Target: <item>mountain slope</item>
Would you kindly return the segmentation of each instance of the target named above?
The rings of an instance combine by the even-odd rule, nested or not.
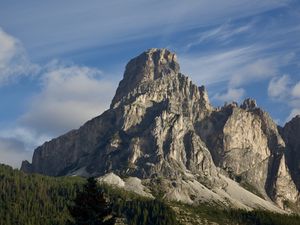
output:
[[[0,164],[0,197],[1,201],[0,208],[0,225],[13,225],[17,224],[28,225],[39,225],[66,224],[68,218],[70,218],[67,207],[75,197],[76,191],[81,188],[85,181],[81,178],[77,177],[49,177],[42,175],[30,174],[26,174],[17,170],[13,170],[11,167]],[[203,204],[196,206],[187,205],[177,202],[165,202],[141,197],[130,192],[117,188],[111,188],[107,186],[102,186],[102,189],[113,204],[113,213],[119,218],[117,224],[121,225],[130,224],[153,224],[153,221],[159,220],[160,224],[178,225],[197,224],[236,225],[257,225],[261,224],[280,225],[295,225],[299,224],[299,216],[283,214],[278,214],[262,211],[258,211],[250,212],[242,210],[228,210],[209,204]]]
[[[0,208],[0,225],[60,225],[71,224],[67,221],[71,218],[68,208],[68,206],[72,205],[78,190],[82,190],[83,185],[86,181],[82,178],[78,177],[49,177],[42,175],[31,174],[29,175],[14,169],[8,166],[0,164],[0,197],[1,201]],[[104,191],[105,195],[112,203],[113,213],[117,219],[116,225],[134,224],[141,225],[154,223],[155,224],[168,225],[179,224],[176,220],[174,211],[164,202],[151,199],[144,198],[125,191],[114,189],[102,186],[100,190]],[[121,223],[125,220],[128,223]]]
[[[236,207],[249,208],[261,207],[271,210],[280,210],[271,204],[273,200],[280,208],[285,208],[285,201],[294,203],[298,201],[298,191],[290,175],[285,158],[285,144],[278,132],[278,128],[267,113],[257,107],[255,101],[248,99],[240,107],[233,103],[217,109],[213,108],[209,102],[208,96],[204,87],[198,87],[182,74],[175,54],[165,49],[150,49],[132,60],[127,64],[123,79],[120,83],[109,109],[101,115],[89,121],[81,127],[42,145],[35,150],[32,163],[23,162],[21,169],[27,172],[44,174],[54,176],[71,175],[92,176],[102,176],[112,171],[120,176],[131,176],[150,181],[149,186],[154,182],[162,178],[165,183],[159,184],[168,199],[189,202],[199,202],[212,200]],[[255,188],[255,193],[260,195],[264,199],[246,202],[239,198],[231,198],[234,194],[229,188],[232,182],[226,176],[239,182]],[[244,189],[235,183],[236,191],[244,193]]]

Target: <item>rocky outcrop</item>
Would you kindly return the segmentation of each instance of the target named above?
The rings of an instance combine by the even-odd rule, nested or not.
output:
[[[289,167],[292,177],[295,182],[297,186],[298,190],[300,190],[300,116],[295,116],[291,121],[286,124],[282,130],[282,135],[286,144],[286,156]]]
[[[174,75],[178,74],[180,69],[177,59],[176,55],[165,49],[151,49],[148,51],[143,53],[137,57],[133,59],[127,64],[126,69],[124,75],[124,79],[120,82],[115,95],[112,101],[112,107],[117,104],[117,102],[125,96],[129,94],[134,89],[142,83],[150,82],[156,80],[165,76]]]
[[[35,150],[31,167],[24,163],[23,169],[27,171],[36,172],[55,176],[80,173],[82,175],[86,174],[98,176],[113,171],[118,174],[134,175],[140,178],[156,176],[173,177],[183,177],[187,173],[192,173],[199,180],[207,185],[212,185],[216,183],[217,173],[216,167],[212,161],[210,153],[205,144],[195,131],[194,124],[210,113],[212,108],[209,103],[204,87],[199,88],[186,77],[179,72],[179,67],[174,54],[164,49],[151,49],[129,62],[124,73],[124,78],[120,83],[110,109],[100,116],[89,121],[78,130],[72,131],[41,146]]]
[[[229,199],[227,189],[243,191],[232,184],[221,174],[225,174],[242,185],[252,188],[252,192],[260,195],[268,201],[274,201],[283,208],[286,201],[296,202],[298,193],[290,174],[289,170],[295,171],[296,165],[288,168],[285,159],[292,162],[291,155],[298,150],[296,139],[292,136],[294,128],[284,128],[285,138],[288,142],[289,154],[285,154],[285,144],[278,131],[277,126],[266,112],[261,110],[253,99],[246,99],[239,107],[237,103],[231,103],[216,109],[211,106],[204,86],[197,87],[189,78],[182,74],[175,54],[165,49],[150,49],[132,60],[127,64],[123,79],[120,83],[109,109],[99,116],[89,121],[79,128],[46,143],[36,149],[33,156],[32,163],[24,162],[21,169],[26,172],[40,173],[53,176],[71,175],[92,176],[102,176],[111,172],[121,177],[133,176],[141,180],[165,180],[161,186],[170,187],[164,190],[166,198],[190,202],[199,201],[200,196],[215,196],[214,199]],[[240,195],[230,202],[248,207]],[[257,200],[260,206],[266,203]]]
[[[270,198],[283,207],[286,200],[294,202],[298,201],[298,191],[291,178],[286,162],[284,154],[285,144],[278,131],[277,125],[273,121],[268,114],[257,107],[255,100],[251,99],[246,99],[240,107],[235,103],[227,105],[220,109],[215,111],[209,116],[199,123],[197,131],[210,150],[215,164],[226,171],[229,177],[243,184],[250,185],[266,199]]]
[[[142,180],[136,177],[128,177],[123,180],[123,179],[111,172],[101,177],[97,178],[97,181],[101,184],[107,184],[114,187],[121,188],[127,191],[136,193],[137,194],[144,197],[150,198],[154,198],[149,189],[142,184]]]

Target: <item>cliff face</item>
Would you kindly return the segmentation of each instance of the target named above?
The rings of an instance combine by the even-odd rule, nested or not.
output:
[[[283,207],[285,199],[293,202],[297,201],[298,191],[294,183],[291,178],[286,162],[284,153],[285,151],[285,144],[279,133],[277,126],[267,113],[258,108],[255,101],[247,98],[241,106],[234,103],[215,111],[199,124],[198,132],[207,145],[211,152],[216,166],[224,169],[231,178],[241,183],[248,183],[266,198],[270,198]]]
[[[168,177],[175,176],[181,176],[188,171],[196,174],[206,180],[213,180],[217,173],[209,152],[205,145],[195,131],[194,123],[209,114],[212,109],[208,101],[207,95],[203,87],[199,88],[186,77],[179,72],[179,67],[174,54],[164,49],[152,49],[130,61],[126,67],[124,78],[120,83],[110,109],[98,117],[88,122],[79,129],[46,143],[35,150],[32,165],[23,166],[24,170],[57,176],[72,173],[79,170],[85,174],[100,175],[112,171],[119,173],[133,174],[143,178],[161,174]]]
[[[286,156],[289,167],[292,177],[295,182],[297,186],[298,190],[300,190],[300,116],[295,116],[291,121],[286,124],[282,130],[282,135],[286,144],[287,149],[286,150]]]
[[[24,162],[21,170],[56,176],[76,174],[86,176],[98,176],[113,172],[119,175],[135,176],[144,179],[151,179],[157,177],[163,177],[170,180],[179,180],[182,187],[185,179],[190,178],[199,182],[209,188],[222,187],[226,186],[218,171],[226,174],[237,182],[251,184],[266,199],[271,199],[282,207],[285,200],[296,202],[298,191],[290,175],[289,168],[293,171],[293,167],[287,168],[285,157],[285,144],[278,131],[277,127],[268,114],[257,107],[254,100],[248,99],[240,106],[234,103],[223,107],[219,109],[215,109],[210,105],[207,93],[204,87],[198,87],[182,74],[175,54],[165,49],[151,49],[132,60],[127,64],[123,79],[120,83],[109,109],[101,115],[89,121],[80,128],[48,142],[37,148],[34,153],[32,163]],[[296,139],[290,138],[289,128],[285,128],[286,138],[293,147]],[[294,147],[290,149],[286,159],[290,160]]]

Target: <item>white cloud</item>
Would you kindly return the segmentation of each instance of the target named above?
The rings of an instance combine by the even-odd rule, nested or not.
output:
[[[273,98],[280,99],[284,99],[289,95],[291,80],[289,76],[288,75],[284,75],[280,77],[275,77],[270,80],[268,87],[268,95]]]
[[[222,82],[228,82],[232,75],[232,73],[236,71],[244,65],[250,60],[248,55],[255,48],[249,47],[240,48],[222,51],[204,55],[190,55],[192,54],[179,55],[180,62],[182,71],[190,75],[194,81],[195,81],[199,84],[209,85]]]
[[[16,127],[0,130],[0,162],[11,166],[15,168],[20,168],[22,160],[26,160],[31,161],[33,152],[34,149],[46,141],[50,140],[50,136],[45,136],[44,134],[35,132],[31,129],[23,127]]]
[[[236,89],[230,88],[224,93],[218,93],[213,96],[213,99],[215,99],[219,101],[226,102],[234,102],[232,101],[238,102],[243,98],[245,94],[245,90],[241,88]]]
[[[288,76],[278,77],[281,72],[281,68],[295,61],[295,54],[292,52],[283,52],[275,54],[266,54],[266,52],[271,52],[274,47],[273,44],[267,45],[260,45],[256,44],[252,45],[230,49],[224,49],[204,55],[200,53],[200,55],[194,54],[189,54],[179,55],[181,66],[183,73],[187,72],[198,85],[207,85],[209,90],[214,90],[211,94],[213,100],[220,102],[240,101],[246,93],[245,87],[262,81],[271,80],[268,89],[269,96],[278,100],[287,98],[283,95],[290,95],[290,82]],[[218,92],[215,87],[228,87],[223,93]],[[295,86],[294,95],[296,95],[298,89]]]
[[[286,118],[285,122],[289,121],[290,120],[295,116],[300,114],[300,82],[297,83],[293,85],[293,81],[289,75],[284,75],[280,77],[274,77],[269,83],[268,90],[268,94],[273,100],[281,102],[287,105],[290,109],[290,113],[288,117]]]
[[[101,114],[107,108],[115,90],[115,83],[101,78],[102,76],[101,71],[86,67],[70,66],[68,67],[60,67],[50,70],[43,76],[42,91],[32,99],[28,110],[20,119],[20,123],[24,126],[34,130],[36,132],[50,135],[51,136],[60,134],[69,130],[77,128],[85,122],[90,119]]]
[[[296,108],[292,109],[289,115],[286,120],[286,122],[287,122],[294,118],[295,116],[300,115],[300,108]]]
[[[249,84],[255,82],[267,79],[270,77],[275,76],[278,74],[278,67],[279,69],[277,58],[263,58],[256,60],[250,61],[246,64],[241,66],[235,70],[230,78],[229,86],[236,87],[246,84]]]
[[[103,77],[102,72],[98,69],[88,67],[73,65],[66,65],[60,64],[56,61],[52,61],[45,66],[37,66],[32,64],[28,58],[20,42],[0,29],[0,85],[8,84],[10,82],[15,81],[22,76],[31,73],[36,73],[35,82],[40,85],[40,92],[28,100],[27,108],[25,108],[25,113],[9,128],[0,130],[0,162],[8,164],[14,167],[19,167],[22,160],[31,158],[32,152],[37,146],[50,139],[72,129],[77,128],[89,119],[99,115],[109,107],[109,103],[114,93],[116,86],[115,82]]]
[[[0,137],[0,155],[1,155],[0,159],[0,163],[3,163],[11,166],[15,168],[20,168],[22,160],[28,160],[30,161],[32,154],[32,152],[26,151],[23,143],[16,139],[10,138],[4,138]]]
[[[39,145],[46,141],[50,139],[50,137],[42,133],[39,133],[35,132],[31,129],[29,129],[25,127],[17,126],[18,127],[14,127],[6,129],[0,130],[0,138],[8,139],[13,140],[18,140],[21,144],[22,142],[24,146],[23,146],[26,151],[30,151],[30,152]]]
[[[194,55],[191,54],[179,55],[182,71],[186,72],[199,84],[210,85],[224,82],[228,84],[229,87],[236,88],[244,84],[248,84],[267,79],[278,74],[279,72],[279,68],[289,62],[286,61],[282,61],[281,57],[267,57],[261,54],[265,47],[252,45],[254,46],[249,46],[216,52],[202,56]]]
[[[9,82],[14,81],[14,79],[22,75],[35,74],[39,68],[37,65],[33,65],[28,59],[24,50],[20,42],[15,38],[6,33],[0,28],[0,86]]]
[[[0,28],[0,67],[2,70],[4,66],[5,68],[6,63],[8,63],[14,55],[16,50],[16,45],[17,41],[11,36],[7,34]]]
[[[296,98],[300,98],[300,82],[299,82],[293,87],[292,92],[292,96]]]
[[[86,67],[72,66],[59,66],[55,64],[47,67],[47,72],[42,75],[41,82],[42,88],[40,92],[30,100],[29,107],[25,114],[19,119],[14,128],[0,130],[0,162],[10,165],[17,168],[20,167],[22,160],[31,160],[33,150],[38,146],[54,137],[59,135],[72,129],[76,129],[85,122],[90,119],[101,114],[105,110],[109,107],[109,103],[115,89],[115,83],[111,81],[102,79],[102,72],[96,69]]]

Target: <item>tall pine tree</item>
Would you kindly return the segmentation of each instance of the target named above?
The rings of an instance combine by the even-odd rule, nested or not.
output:
[[[112,215],[112,211],[110,205],[106,200],[103,192],[97,185],[97,181],[92,177],[87,179],[87,183],[84,185],[83,190],[78,192],[73,204],[73,205],[69,206],[69,211],[73,219],[73,221],[69,224],[76,225],[107,225],[114,224],[114,219]]]

